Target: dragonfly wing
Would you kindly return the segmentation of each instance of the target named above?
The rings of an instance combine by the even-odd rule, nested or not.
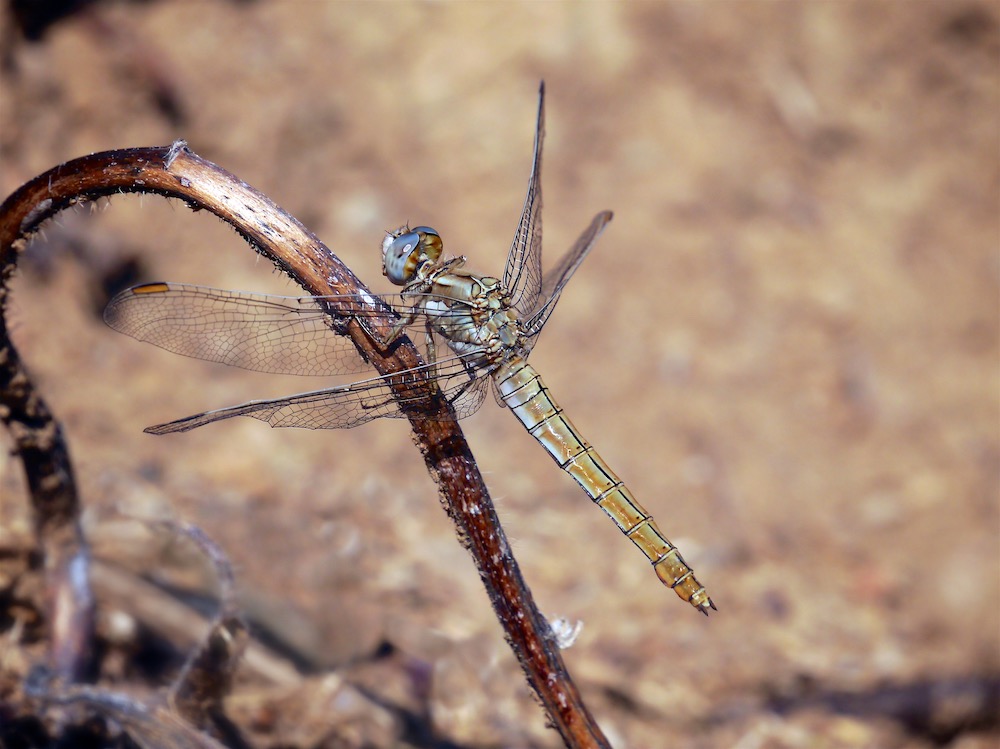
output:
[[[613,216],[611,211],[603,211],[595,216],[574,244],[555,266],[546,273],[541,284],[541,293],[535,308],[530,311],[524,326],[530,344],[529,349],[533,346],[544,325],[553,311],[562,291],[572,276],[592,249],[597,239]]]
[[[509,294],[513,307],[522,314],[533,307],[538,297],[541,281],[542,228],[541,209],[542,203],[541,180],[541,163],[544,132],[544,82],[539,88],[539,100],[534,141],[534,154],[527,192],[522,212],[506,263],[502,281]]]
[[[397,311],[412,303],[396,295],[386,298],[370,296],[284,297],[172,283],[153,283],[127,289],[114,297],[105,309],[104,318],[108,325],[118,331],[178,354],[261,372],[303,375],[331,375],[362,372],[370,369],[350,339],[340,334],[336,327],[351,317],[362,319],[381,313],[376,306],[380,301]]]
[[[444,397],[451,402],[459,419],[476,412],[483,402],[488,377],[472,377],[457,356],[436,365],[432,371],[429,365],[337,387],[270,400],[257,400],[234,406],[205,412],[164,424],[148,427],[145,432],[159,435],[187,431],[213,422],[240,416],[249,416],[264,421],[273,427],[293,427],[313,429],[352,428],[381,417],[404,417],[407,405],[420,406],[429,396],[425,380],[433,370]]]

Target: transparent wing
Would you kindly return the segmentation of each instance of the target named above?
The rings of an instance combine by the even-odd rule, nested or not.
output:
[[[367,371],[371,368],[362,358],[353,343],[337,329],[352,317],[362,320],[377,314],[376,303],[387,305],[398,314],[406,314],[418,299],[416,295],[358,296],[306,297],[284,297],[173,283],[154,283],[134,287],[117,294],[105,308],[104,319],[115,330],[175,353],[255,371],[284,374],[327,376]],[[424,325],[426,318],[418,313],[411,325]]]
[[[611,211],[603,211],[595,216],[574,244],[555,266],[546,273],[541,284],[541,292],[534,308],[530,310],[523,325],[528,342],[528,351],[533,347],[544,325],[552,313],[565,286],[591,250],[597,239],[613,216]]]
[[[234,406],[202,413],[164,424],[149,427],[144,431],[157,435],[187,431],[213,422],[240,416],[249,416],[266,422],[273,427],[295,427],[313,429],[355,427],[381,417],[404,417],[407,406],[412,405],[419,417],[419,407],[427,401],[428,393],[423,378],[430,365],[386,376],[368,379],[347,385],[270,400],[257,400]],[[484,399],[489,378],[469,369],[457,356],[436,364],[432,370],[444,396],[452,405],[458,418],[464,418],[478,410]]]
[[[541,163],[544,132],[544,81],[539,88],[539,101],[534,142],[534,154],[527,192],[522,212],[506,263],[502,281],[509,294],[513,307],[523,315],[535,305],[541,285],[542,226],[541,211],[542,202],[541,181]]]

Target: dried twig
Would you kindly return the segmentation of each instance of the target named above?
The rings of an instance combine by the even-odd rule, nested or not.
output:
[[[81,706],[94,713],[108,717],[124,729],[142,749],[227,749],[224,745],[187,722],[165,703],[148,705],[131,697],[84,685],[74,685],[51,691],[44,673],[36,673],[27,680],[25,691],[28,696],[50,706]]]
[[[26,680],[25,694],[47,706],[69,708],[81,706],[91,713],[109,718],[128,733],[136,743],[146,749],[244,749],[249,746],[241,733],[225,715],[223,702],[230,692],[235,671],[247,640],[246,627],[238,611],[235,598],[235,583],[231,563],[219,547],[199,527],[159,520],[156,525],[194,542],[211,562],[218,578],[220,590],[220,609],[204,639],[198,643],[168,691],[144,699],[98,687],[65,684],[51,678],[48,669],[35,669]],[[138,586],[133,582],[130,587],[135,594]],[[97,571],[108,570],[98,565]]]
[[[261,194],[231,174],[191,153],[181,141],[168,148],[131,149],[100,153],[68,162],[30,181],[11,196],[0,209],[0,260],[7,280],[17,250],[23,248],[24,240],[45,220],[70,204],[123,192],[140,192],[180,198],[194,208],[209,210],[229,223],[258,251],[312,295],[363,294],[367,289],[335,255],[302,225]],[[552,722],[570,747],[600,747],[609,745],[586,708],[566,670],[546,619],[537,609],[510,550],[482,478],[453,413],[433,382],[406,382],[407,398],[412,399],[417,386],[428,396],[420,407],[424,417],[410,422],[429,471],[438,484],[446,511],[455,523],[462,543],[470,550],[508,640]],[[380,374],[391,374],[420,364],[416,349],[406,341],[385,353],[353,319],[337,328],[350,337],[360,353]],[[366,323],[376,335],[388,333],[394,321],[389,312]],[[67,460],[57,466],[70,478]],[[35,469],[41,480],[46,475],[41,464]],[[39,517],[45,508],[35,503]]]
[[[235,579],[231,563],[220,547],[197,526],[166,521],[158,521],[162,527],[195,543],[210,562],[218,579],[220,591],[220,609],[206,638],[190,656],[170,689],[168,703],[171,709],[190,724],[212,733],[222,732],[221,725],[230,733],[233,729],[225,717],[223,702],[230,693],[237,668],[247,643],[247,628],[236,602]]]
[[[96,598],[102,602],[102,607],[125,610],[145,627],[160,637],[170,642],[179,650],[186,651],[202,645],[200,638],[207,625],[206,618],[181,600],[174,594],[130,571],[96,558],[92,567],[92,583]],[[286,688],[290,688],[301,683],[301,675],[289,660],[262,642],[254,640],[248,642],[241,659],[240,671],[242,675]]]
[[[10,338],[6,318],[10,279],[14,273],[17,256],[27,243],[27,238],[43,219],[71,202],[56,206],[37,191],[24,192],[23,187],[0,206],[0,419],[8,428],[24,468],[32,504],[36,535],[46,573],[47,606],[51,632],[49,643],[49,669],[58,677],[71,683],[85,674],[91,654],[89,647],[93,632],[94,606],[89,583],[89,553],[79,520],[80,506],[68,448],[60,426],[34,386]]]

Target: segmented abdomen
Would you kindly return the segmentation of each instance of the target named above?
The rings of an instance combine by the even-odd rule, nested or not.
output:
[[[563,470],[570,474],[650,561],[658,577],[684,600],[704,613],[715,606],[705,589],[697,580],[675,546],[664,536],[650,516],[592,446],[579,433],[552,397],[537,371],[521,357],[515,357],[499,365],[494,374],[502,398],[533,437],[542,444]]]

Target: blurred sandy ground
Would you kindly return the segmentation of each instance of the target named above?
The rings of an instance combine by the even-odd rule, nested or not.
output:
[[[562,404],[683,550],[721,609],[706,622],[661,588],[640,556],[509,416],[490,403],[465,428],[542,610],[585,622],[566,660],[615,746],[931,746],[931,737],[888,718],[837,712],[823,696],[840,691],[876,696],[883,687],[997,676],[1000,621],[998,276],[1000,272],[1000,5],[985,2],[396,4],[220,1],[101,4],[50,29],[41,43],[9,46],[0,86],[0,190],[4,195],[55,163],[93,151],[186,139],[194,150],[260,188],[312,228],[376,290],[386,290],[377,252],[383,231],[406,221],[434,226],[471,267],[499,274],[524,196],[538,80],[548,84],[544,214],[549,261],[563,251],[597,210],[612,208],[616,218],[567,291],[532,359]],[[315,628],[312,658],[327,666],[363,658],[382,639],[433,665],[435,724],[445,738],[485,746],[560,745],[532,701],[402,422],[319,434],[235,421],[172,438],[146,437],[141,427],[210,408],[322,386],[320,381],[253,374],[177,357],[119,336],[102,326],[97,281],[129,258],[140,262],[139,278],[297,294],[216,220],[154,198],[129,197],[62,215],[30,249],[13,298],[17,340],[68,432],[99,553],[117,557],[109,512],[170,513],[199,524],[230,552],[248,597],[295,612]],[[0,526],[15,530],[28,524],[19,466],[0,455]],[[992,746],[990,734],[959,734],[954,746]]]

